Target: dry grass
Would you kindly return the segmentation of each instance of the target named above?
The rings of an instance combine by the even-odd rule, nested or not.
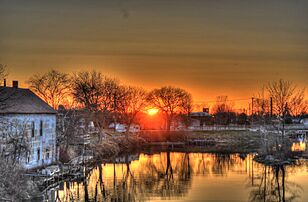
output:
[[[101,143],[93,145],[91,145],[92,150],[93,150],[95,160],[96,159],[108,159],[113,157],[117,155],[120,151],[119,145],[115,142],[114,141],[106,140]]]

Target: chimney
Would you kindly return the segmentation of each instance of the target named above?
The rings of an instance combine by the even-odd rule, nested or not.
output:
[[[18,81],[14,80],[12,84],[14,88],[18,88]]]
[[[203,108],[203,112],[209,113],[209,108]]]
[[[6,79],[4,79],[4,81],[3,86],[6,87]]]

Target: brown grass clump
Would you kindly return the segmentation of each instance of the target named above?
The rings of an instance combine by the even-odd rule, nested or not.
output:
[[[152,131],[150,132],[142,133],[139,135],[147,141],[150,142],[168,142],[166,141],[173,142],[180,142],[185,141],[187,137],[187,133],[182,131],[174,131],[170,132],[164,131]]]
[[[113,140],[117,143],[120,149],[120,152],[127,152],[132,151],[141,147],[145,144],[145,140],[142,138],[138,136],[134,135],[129,135],[127,136],[117,137],[117,138]]]
[[[113,141],[106,140],[99,144],[94,145],[92,146],[94,155],[94,158],[97,159],[101,160],[104,159],[109,159],[117,155],[120,151],[119,145]]]

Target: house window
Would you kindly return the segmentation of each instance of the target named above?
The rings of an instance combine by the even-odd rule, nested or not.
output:
[[[37,149],[37,161],[41,160],[40,159],[40,149]]]
[[[40,136],[43,136],[43,121],[41,119],[40,124]]]
[[[31,159],[29,158],[31,158],[30,153],[31,152],[27,152],[27,163],[31,163],[30,162]]]
[[[46,149],[46,154],[45,159],[49,159],[50,158],[49,149]]]
[[[35,135],[35,122],[33,120],[32,125],[32,137],[36,136]]]

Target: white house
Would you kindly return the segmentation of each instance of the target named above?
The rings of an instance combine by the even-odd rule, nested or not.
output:
[[[25,168],[30,169],[53,163],[57,159],[56,138],[56,111],[32,92],[28,89],[18,88],[18,81],[13,81],[13,87],[0,87],[0,139],[5,140],[8,136],[8,131],[11,134],[23,134],[22,136],[27,139],[27,143],[29,150],[22,158],[18,159],[19,161]],[[6,146],[3,142],[0,145],[1,153],[5,152]],[[23,129],[23,133],[18,133]]]

